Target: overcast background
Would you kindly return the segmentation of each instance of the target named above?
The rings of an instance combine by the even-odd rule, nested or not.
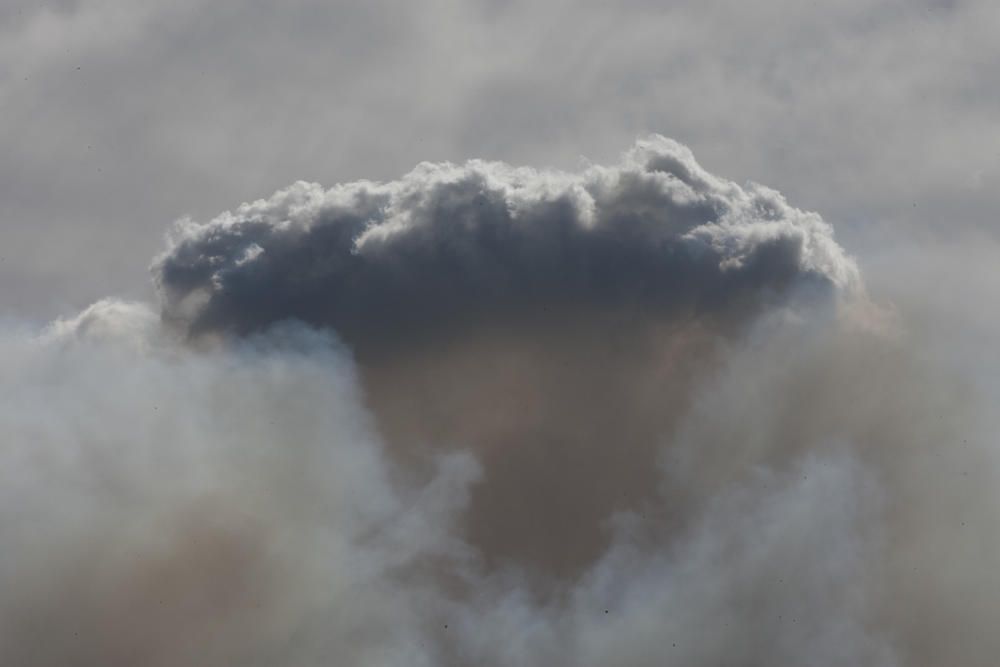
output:
[[[709,170],[740,182],[755,180],[780,189],[794,206],[819,211],[868,270],[901,243],[941,243],[958,237],[996,241],[1000,157],[1000,4],[987,0],[848,0],[824,3],[797,0],[664,2],[528,1],[507,0],[392,2],[173,0],[169,2],[4,0],[0,5],[0,305],[3,316],[39,320],[76,310],[109,293],[137,299],[152,296],[147,267],[171,221],[186,214],[202,220],[300,179],[322,182],[396,178],[422,160],[502,159],[517,164],[577,168],[587,160],[609,163],[638,136],[655,131],[685,142]]]

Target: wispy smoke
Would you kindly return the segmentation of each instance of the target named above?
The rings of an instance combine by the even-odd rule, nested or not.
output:
[[[938,351],[948,343],[913,330],[907,313],[872,305],[855,264],[837,244],[828,225],[760,185],[739,186],[703,171],[684,146],[658,136],[639,143],[614,167],[591,166],[574,175],[474,161],[462,166],[425,164],[393,183],[358,182],[325,189],[304,182],[203,224],[182,222],[153,268],[163,310],[108,300],[34,334],[9,330],[0,340],[0,421],[2,425],[0,663],[16,665],[845,665],[993,665],[1000,645],[990,627],[1000,611],[1000,586],[991,573],[1000,548],[987,387]]]

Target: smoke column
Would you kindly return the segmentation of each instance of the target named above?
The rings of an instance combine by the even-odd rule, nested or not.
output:
[[[7,325],[0,339],[1,494],[0,663],[15,665],[728,665],[993,665],[1000,648],[992,622],[1000,613],[1000,581],[992,574],[1000,547],[991,366],[978,360],[996,326],[982,315],[988,260],[958,247],[933,255],[956,275],[954,292],[927,283],[927,252],[892,257],[870,285],[819,215],[794,208],[767,186],[736,184],[705,171],[684,146],[657,135],[636,143],[617,164],[567,173],[472,160],[464,165],[423,163],[396,182],[352,182],[327,189],[303,182],[208,221],[179,221],[152,267],[160,306],[104,300],[39,332]],[[981,332],[956,344],[956,331]]]

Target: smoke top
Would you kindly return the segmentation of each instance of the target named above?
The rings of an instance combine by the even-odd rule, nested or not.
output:
[[[391,183],[356,182],[327,189],[301,182],[267,199],[248,204],[205,225],[181,224],[169,249],[153,266],[167,318],[184,320],[195,333],[213,330],[247,332],[287,318],[333,327],[345,336],[401,338],[398,327],[439,330],[476,320],[503,321],[534,311],[643,307],[662,315],[719,315],[740,301],[757,302],[780,295],[795,283],[842,290],[858,287],[858,270],[833,240],[830,229],[818,216],[791,208],[777,192],[754,184],[745,189],[703,171],[687,148],[660,136],[638,142],[615,167],[594,166],[577,175],[473,161],[463,166],[424,163],[402,179]]]
[[[8,326],[0,338],[0,421],[2,425],[0,663],[16,665],[845,665],[993,665],[1000,648],[992,622],[1000,612],[1000,583],[993,574],[1000,538],[996,517],[994,387],[969,358],[983,351],[927,323],[946,311],[954,329],[978,326],[980,280],[961,283],[962,300],[937,296],[920,283],[922,255],[891,262],[890,303],[872,288],[819,215],[793,208],[774,189],[732,183],[705,171],[684,146],[656,135],[637,143],[617,164],[564,173],[483,162],[420,165],[398,181],[320,186],[303,182],[204,223],[180,221],[152,269],[160,306],[104,300],[37,333]]]

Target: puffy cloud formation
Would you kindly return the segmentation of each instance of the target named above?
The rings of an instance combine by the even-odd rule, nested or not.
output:
[[[475,490],[466,522],[468,536],[491,560],[527,562],[564,575],[578,572],[607,546],[609,535],[603,524],[614,512],[632,507],[656,490],[655,462],[661,439],[671,431],[719,338],[734,338],[761,310],[797,301],[820,309],[861,293],[859,271],[818,215],[791,208],[777,192],[755,184],[744,188],[702,170],[687,147],[658,135],[636,143],[614,167],[591,166],[577,175],[475,161],[460,166],[424,163],[397,182],[360,182],[323,189],[303,182],[204,224],[182,223],[153,269],[167,321],[192,334],[254,332],[287,318],[333,328],[358,355],[367,399],[394,454],[411,459],[442,448],[471,448],[487,465],[485,480]]]
[[[464,165],[424,163],[396,182],[356,182],[327,188],[301,182],[267,199],[244,205],[205,224],[180,224],[169,249],[153,266],[168,317],[189,325],[195,331],[251,331],[288,317],[335,328],[350,340],[394,327],[443,329],[442,320],[507,317],[507,312],[562,307],[622,306],[632,304],[662,312],[685,311],[712,313],[743,302],[782,296],[793,285],[811,284],[821,289],[856,290],[860,284],[857,268],[833,239],[830,227],[817,215],[790,207],[776,191],[754,184],[743,187],[702,170],[686,147],[658,135],[637,143],[615,167],[592,166],[575,175],[472,160]]]
[[[955,267],[955,290],[929,284],[920,255],[894,264],[894,298],[911,308],[887,317],[867,300],[858,271],[818,216],[796,210],[762,186],[740,187],[701,171],[686,148],[658,137],[640,143],[614,168],[591,166],[576,176],[489,164],[423,165],[398,182],[321,188],[301,184],[201,226],[187,222],[154,266],[163,309],[107,299],[40,332],[0,328],[0,587],[0,663],[25,666],[76,665],[535,665],[553,667],[684,665],[994,665],[1000,642],[992,626],[1000,610],[1000,588],[992,574],[1000,547],[995,376],[985,377],[982,341],[996,340],[976,287],[991,285],[985,260],[972,272],[967,251],[937,265]],[[946,313],[951,327],[975,329],[958,347],[932,313]]]

